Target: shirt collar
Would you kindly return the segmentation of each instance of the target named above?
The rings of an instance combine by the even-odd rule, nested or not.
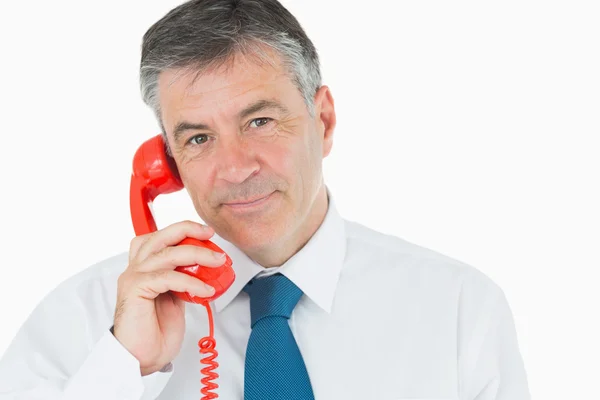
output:
[[[344,221],[338,212],[331,191],[326,187],[328,199],[328,207],[326,215],[322,223],[306,245],[281,266],[278,271],[287,277],[301,289],[305,295],[326,312],[330,312],[339,277],[344,261],[346,250],[346,238]],[[255,276],[266,269],[252,260],[238,248],[215,234],[211,239],[229,255],[233,262],[232,266],[236,275],[235,281],[229,289],[214,301],[216,311],[220,312],[235,298],[247,283]]]

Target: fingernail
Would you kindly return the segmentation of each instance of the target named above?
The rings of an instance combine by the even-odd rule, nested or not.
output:
[[[211,295],[215,293],[215,288],[207,284],[205,284],[205,287],[208,292],[209,295]]]
[[[223,253],[217,252],[213,252],[213,254],[216,259],[220,261],[220,260],[224,260],[225,258],[225,254]]]

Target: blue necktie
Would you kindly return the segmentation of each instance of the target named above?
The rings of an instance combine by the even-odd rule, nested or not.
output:
[[[244,379],[244,400],[314,400],[313,392],[304,361],[288,323],[291,314],[303,293],[296,285],[283,275],[278,273],[267,277],[253,279],[245,286],[244,291],[250,295],[251,324],[252,328],[246,353]]]

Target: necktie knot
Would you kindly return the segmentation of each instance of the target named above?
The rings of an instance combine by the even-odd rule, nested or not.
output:
[[[254,278],[244,287],[244,291],[249,294],[250,298],[251,323],[252,327],[260,320],[267,317],[281,317],[289,319],[294,309],[303,293],[292,281],[280,273],[278,273],[262,278]]]

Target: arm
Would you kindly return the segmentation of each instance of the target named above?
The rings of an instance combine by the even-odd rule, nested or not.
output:
[[[514,321],[510,307],[504,293],[498,288],[494,288],[495,295],[490,299],[482,309],[489,311],[482,314],[471,338],[469,351],[465,355],[463,366],[464,384],[461,399],[470,400],[531,400],[523,359],[520,353]]]
[[[110,315],[103,311],[105,305],[97,298],[100,294],[63,284],[48,295],[35,309],[20,329],[0,361],[0,400],[45,400],[118,399],[145,400],[156,399],[172,374],[172,368],[166,372],[157,372],[142,378],[139,363],[115,338],[109,330],[111,324]],[[85,285],[85,289],[101,289],[101,285]]]

